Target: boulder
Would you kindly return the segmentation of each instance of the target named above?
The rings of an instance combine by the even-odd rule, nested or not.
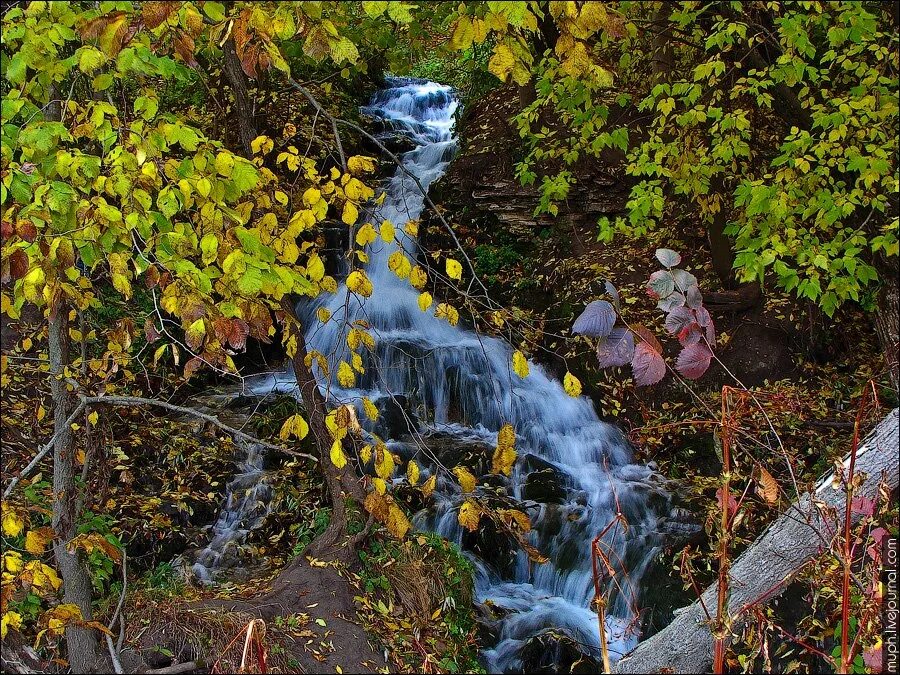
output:
[[[562,630],[548,629],[528,639],[520,654],[522,662],[522,673],[603,673],[601,664],[593,657],[583,652],[579,643],[566,632]]]

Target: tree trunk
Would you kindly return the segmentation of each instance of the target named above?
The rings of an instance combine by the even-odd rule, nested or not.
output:
[[[892,385],[895,390],[900,390],[900,375],[898,375],[898,350],[900,350],[900,299],[900,288],[898,288],[898,258],[887,260],[882,257],[876,264],[882,284],[878,294],[875,315],[875,324],[876,332],[885,355],[886,362]]]
[[[235,101],[235,111],[241,144],[244,156],[251,157],[251,143],[258,136],[254,120],[253,104],[248,89],[247,80],[236,51],[233,36],[230,36],[223,46],[225,72],[234,95]]]
[[[833,472],[820,480],[814,492],[806,494],[766,530],[733,564],[730,571],[728,606],[732,621],[732,634],[738,630],[744,619],[744,611],[754,605],[762,605],[781,594],[792,576],[804,565],[822,552],[840,528],[833,515],[836,510],[840,521],[847,497],[843,487],[832,487]],[[678,612],[670,625],[638,646],[618,662],[614,669],[615,673],[701,673],[710,671],[713,658],[713,637],[701,603],[698,601]],[[897,489],[900,470],[898,463],[898,409],[894,408],[859,446],[854,474],[866,477],[853,495],[877,499],[882,477],[892,491]],[[706,608],[716,608],[717,586],[712,584],[702,595]]]
[[[672,35],[670,17],[674,4],[667,2],[660,2],[654,20],[656,25],[652,45],[652,63],[654,84],[667,81],[675,66],[675,56],[672,44]]]
[[[63,581],[64,601],[78,606],[85,620],[92,620],[92,583],[87,568],[77,552],[68,552],[69,541],[75,536],[78,514],[76,510],[77,497],[75,482],[75,454],[72,431],[67,422],[72,410],[72,403],[64,376],[64,372],[68,363],[68,304],[58,300],[50,310],[48,343],[51,392],[54,411],[54,431],[57,435],[53,450],[53,486],[54,494],[52,524],[55,535],[53,547],[56,563]],[[97,659],[99,643],[94,630],[69,626],[65,631],[70,665],[74,673],[85,673],[90,671]]]
[[[716,273],[723,288],[732,290],[736,285],[736,280],[733,271],[735,257],[731,241],[724,231],[727,219],[725,211],[720,210],[713,218],[707,229],[707,235],[710,246],[713,269]],[[721,194],[728,195],[724,190],[724,184],[716,188],[722,190]]]
[[[297,320],[288,323],[286,330],[297,339],[297,349],[292,359],[292,365],[316,445],[332,508],[332,514],[328,528],[310,544],[310,553],[318,557],[344,557],[352,551],[344,550],[349,535],[347,510],[345,499],[349,496],[360,502],[364,499],[362,487],[350,471],[338,469],[330,460],[330,451],[333,439],[325,423],[328,412],[326,402],[319,389],[314,373],[306,362],[307,350],[304,336]],[[296,319],[289,302],[283,304]]]

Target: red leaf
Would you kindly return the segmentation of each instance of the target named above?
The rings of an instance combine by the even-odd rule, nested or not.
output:
[[[635,348],[632,364],[634,379],[637,386],[649,386],[657,383],[664,377],[666,370],[665,362],[660,354],[650,345],[645,342],[641,342]]]
[[[852,498],[851,505],[851,511],[860,514],[867,516],[872,516],[874,512],[875,504],[874,500],[868,498],[863,496]]]
[[[670,334],[679,336],[688,329],[693,324],[697,322],[693,310],[683,307],[674,307],[667,315],[665,321],[665,328]]]
[[[9,268],[11,280],[15,280],[23,277],[28,273],[29,260],[28,256],[23,249],[17,249],[9,256]]]
[[[230,319],[227,341],[236,349],[243,350],[246,344],[246,340],[250,331],[249,325],[243,320],[238,318]]]
[[[712,353],[704,343],[697,343],[686,346],[679,355],[676,364],[676,368],[681,374],[690,379],[698,379],[705,373],[709,366],[712,357]]]
[[[37,236],[37,231],[33,222],[29,221],[19,221],[16,228],[19,236],[24,240],[30,243],[34,242]]]
[[[729,517],[733,516],[737,509],[738,504],[734,496],[729,492],[727,496],[728,512]],[[723,488],[719,488],[716,493],[720,509],[725,508],[725,494]]]
[[[0,236],[4,241],[10,237],[14,234],[15,230],[14,226],[12,222],[8,220],[2,220],[2,224],[0,224]]]
[[[190,379],[194,372],[200,368],[203,364],[202,358],[197,357],[193,357],[186,362],[184,369],[184,375],[185,379]]]
[[[647,328],[642,325],[635,325],[632,329],[634,333],[639,339],[639,341],[648,344],[655,351],[660,354],[663,352],[662,346],[655,336]]]
[[[148,343],[152,343],[156,341],[161,335],[157,328],[154,320],[148,317],[145,322],[144,329],[145,335]]]

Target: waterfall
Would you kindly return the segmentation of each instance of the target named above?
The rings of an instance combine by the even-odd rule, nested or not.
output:
[[[527,639],[550,627],[568,635],[592,655],[599,656],[598,615],[590,608],[594,593],[590,547],[592,540],[622,512],[629,528],[612,527],[603,542],[617,573],[607,611],[608,644],[613,658],[634,646],[637,636],[634,603],[640,576],[659,546],[658,515],[650,501],[662,491],[652,483],[650,469],[632,463],[629,447],[618,429],[599,420],[589,399],[571,397],[539,365],[531,363],[529,377],[522,379],[511,371],[511,348],[500,339],[484,336],[434,317],[434,307],[423,313],[417,305],[418,292],[388,269],[387,257],[401,246],[412,260],[417,255],[416,241],[402,233],[406,221],[419,219],[425,200],[410,174],[425,188],[443,174],[456,149],[454,114],[458,104],[452,89],[432,82],[395,78],[362,111],[378,119],[384,129],[410,137],[417,147],[401,155],[402,166],[384,186],[385,198],[371,221],[377,226],[384,218],[395,224],[400,242],[385,243],[380,239],[367,247],[369,276],[375,289],[370,297],[348,296],[345,287],[319,303],[330,310],[332,319],[321,325],[306,307],[308,347],[328,356],[332,374],[341,360],[350,361],[345,335],[350,321],[366,320],[377,343],[373,352],[363,356],[366,370],[353,389],[342,389],[335,379],[320,378],[320,385],[332,403],[358,401],[362,395],[382,404],[397,399],[418,419],[420,443],[437,434],[494,446],[498,430],[507,422],[515,426],[519,459],[506,486],[509,496],[521,500],[527,474],[537,462],[558,476],[565,494],[560,504],[523,504],[532,521],[531,541],[550,561],[536,565],[520,550],[511,569],[499,570],[469,551],[476,569],[476,594],[479,602],[488,602],[502,614],[497,644],[487,646],[483,654],[489,672],[513,672],[522,668],[521,651]],[[432,507],[416,515],[413,524],[464,544],[456,513],[462,498],[458,484],[441,474]],[[295,390],[294,379],[288,371],[263,375],[249,385],[256,395]],[[392,438],[391,449],[411,456],[419,450],[408,438]]]

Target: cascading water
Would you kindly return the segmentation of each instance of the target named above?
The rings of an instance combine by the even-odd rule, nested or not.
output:
[[[393,78],[363,111],[378,119],[384,128],[411,138],[417,147],[401,155],[402,166],[385,187],[386,195],[372,222],[390,221],[396,225],[400,242],[385,243],[379,240],[368,246],[368,274],[375,288],[369,299],[346,293],[345,286],[324,303],[333,318],[325,324],[317,323],[308,307],[308,347],[327,356],[334,374],[341,359],[349,361],[346,332],[352,321],[366,320],[376,340],[375,352],[364,355],[366,370],[352,390],[341,388],[335,379],[320,378],[320,386],[332,402],[348,402],[366,396],[375,401],[398,400],[418,421],[416,444],[398,436],[388,442],[392,450],[422,459],[421,445],[436,436],[495,444],[498,429],[507,421],[516,428],[519,459],[506,486],[508,496],[519,500],[532,519],[531,541],[550,561],[536,565],[521,551],[511,568],[499,569],[469,552],[476,566],[476,596],[500,611],[498,641],[482,654],[490,672],[513,672],[523,667],[521,652],[527,639],[549,628],[568,634],[587,652],[599,657],[598,617],[590,607],[594,595],[590,541],[622,512],[628,524],[627,533],[615,526],[604,540],[617,580],[607,612],[608,643],[613,658],[635,644],[633,602],[638,582],[659,541],[657,515],[649,500],[662,491],[652,482],[649,468],[630,463],[629,448],[617,429],[599,420],[588,398],[572,398],[540,366],[532,364],[525,380],[511,372],[511,349],[506,343],[450,324],[417,307],[418,292],[388,269],[387,257],[401,246],[412,259],[416,256],[416,242],[402,233],[404,223],[419,218],[425,200],[412,176],[426,189],[443,173],[457,146],[453,128],[457,100],[450,88],[430,82]],[[456,517],[462,498],[459,487],[443,473],[438,480],[433,507],[414,516],[414,524],[462,545],[464,536]],[[561,479],[562,503],[540,504],[522,498],[526,474],[537,463],[550,468]],[[267,374],[251,384],[256,395],[295,389],[293,378],[288,372]],[[371,430],[382,435],[390,433],[382,426]]]
[[[191,569],[198,580],[204,584],[213,583],[216,572],[235,565],[239,559],[239,548],[251,530],[257,526],[269,512],[271,491],[264,468],[265,450],[260,444],[237,441],[238,446],[245,454],[239,466],[240,471],[227,485],[225,502],[216,521],[212,526],[210,543],[197,553]]]

